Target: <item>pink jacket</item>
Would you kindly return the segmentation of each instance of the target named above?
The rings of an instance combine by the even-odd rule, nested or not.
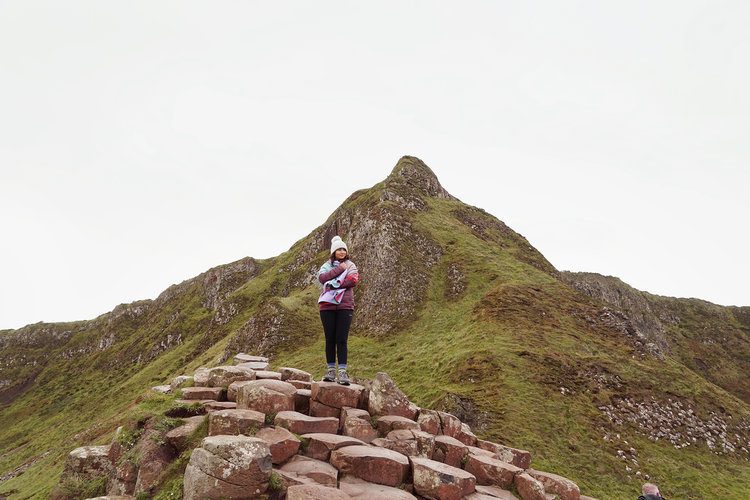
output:
[[[319,303],[319,310],[341,310],[343,309],[354,310],[355,306],[353,288],[359,280],[359,273],[353,273],[346,276],[340,287],[346,290],[340,304],[325,302]],[[321,285],[345,272],[345,268],[340,265],[326,271],[331,266],[329,261],[321,267],[321,271],[318,275],[318,279]]]

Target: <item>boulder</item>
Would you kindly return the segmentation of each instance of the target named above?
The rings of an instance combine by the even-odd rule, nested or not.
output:
[[[166,437],[167,441],[177,450],[178,454],[186,449],[191,435],[193,435],[201,424],[205,421],[206,417],[205,415],[197,415],[199,416],[190,417],[183,419],[184,424],[167,432]]]
[[[237,366],[219,366],[209,369],[208,380],[206,384],[209,387],[217,387],[226,388],[233,382],[238,381],[255,380],[255,372],[250,369]]]
[[[285,380],[295,386],[296,388],[301,389],[311,390],[312,384],[313,383],[309,382],[300,380],[289,379],[291,380]]]
[[[374,416],[397,415],[405,417],[413,420],[416,418],[419,408],[408,400],[407,396],[398,388],[393,380],[385,372],[378,372],[370,385],[367,404],[369,413]],[[349,406],[357,406],[355,405],[346,405]]]
[[[494,498],[499,498],[505,500],[517,500],[517,498],[512,492],[500,488],[495,486],[488,486],[476,485],[476,493],[482,494]]]
[[[295,380],[299,381],[312,382],[312,375],[309,373],[298,369],[287,367],[282,367],[278,370],[281,374],[281,380],[288,381]]]
[[[522,469],[528,469],[530,466],[532,458],[529,451],[514,448],[484,440],[477,440],[477,446],[486,450],[491,451],[495,454],[497,459],[510,463]]]
[[[477,438],[468,425],[462,422],[461,428],[455,437],[457,439],[468,446],[476,446],[477,442]]]
[[[405,429],[410,430],[420,430],[420,427],[418,423],[405,417],[396,415],[385,415],[377,418],[376,424],[379,435],[384,436],[393,430]]]
[[[438,411],[438,415],[441,421],[441,434],[456,438],[460,433],[462,429],[462,423],[459,418],[447,412]]]
[[[364,389],[363,385],[353,384],[346,386],[333,382],[313,382],[311,388],[311,399],[329,407],[340,409],[344,407],[358,407]]]
[[[265,424],[265,414],[252,410],[231,409],[213,412],[209,414],[209,428],[208,432],[209,436],[220,435],[253,435]]]
[[[346,475],[341,478],[339,482],[339,488],[346,493],[353,499],[364,500],[416,500],[416,497],[410,493],[401,489],[369,482],[353,476]]]
[[[233,402],[237,402],[237,395],[239,388],[246,384],[250,382],[250,380],[245,380],[241,381],[236,381],[229,384],[227,391],[227,400]]]
[[[298,453],[301,443],[301,441],[293,434],[286,429],[279,427],[266,427],[259,430],[254,436],[266,442],[269,446],[274,464],[282,464]]]
[[[421,430],[429,433],[435,435],[441,434],[441,422],[440,417],[437,411],[433,410],[421,409],[418,416],[417,421]]]
[[[498,486],[502,488],[507,488],[513,485],[515,475],[523,472],[523,470],[508,463],[483,455],[469,455],[464,467],[467,472],[469,472],[475,476],[477,484]]]
[[[221,398],[222,388],[216,387],[205,387],[202,386],[198,387],[187,387],[181,389],[181,399],[193,401],[200,400],[213,400],[217,401]]]
[[[580,500],[580,489],[573,481],[558,475],[550,473],[528,469],[526,472],[543,485],[546,492],[558,494],[561,500]]]
[[[282,471],[295,473],[300,476],[304,476],[309,478],[319,484],[336,487],[338,478],[338,470],[327,462],[314,459],[304,456],[296,455],[280,468]]]
[[[516,489],[523,500],[546,500],[546,496],[543,484],[535,479],[527,473],[523,472],[515,475],[514,482]]]
[[[267,370],[269,366],[270,366],[268,362],[264,361],[253,361],[249,362],[245,362],[237,364],[236,366],[249,369],[256,371],[262,371]]]
[[[286,500],[350,500],[351,497],[344,492],[333,487],[318,485],[299,485],[291,486],[287,489],[286,496]]]
[[[276,414],[274,421],[274,425],[283,427],[297,434],[323,433],[330,434],[336,434],[338,430],[339,419],[331,417],[314,417],[303,414],[296,411],[283,411]]]
[[[302,435],[303,443],[303,455],[319,460],[328,461],[332,451],[348,446],[360,445],[364,445],[365,443],[355,438],[333,434],[315,433]]]
[[[445,435],[440,435],[435,437],[435,447],[433,455],[433,459],[455,467],[462,467],[464,462],[468,456],[468,447],[456,439]]]
[[[240,387],[237,396],[237,405],[239,409],[250,409],[258,411],[265,414],[275,414],[281,411],[294,411],[294,397],[297,389],[289,383],[278,380],[270,380],[269,379],[252,381]]]
[[[224,401],[207,401],[202,404],[208,413],[217,411],[226,410],[236,409],[238,405],[234,402]]]
[[[331,452],[330,463],[342,473],[350,474],[366,481],[389,486],[396,486],[405,482],[409,471],[409,461],[407,457],[399,453],[387,449],[364,445],[354,445],[337,449]]]
[[[194,385],[197,386],[206,386],[208,381],[209,373],[209,368],[202,367],[197,369],[194,373],[193,377]]]
[[[386,439],[392,442],[410,442],[414,445],[406,448],[412,452],[403,454],[410,456],[416,456],[424,458],[432,458],[435,444],[435,436],[423,431],[417,430],[393,430],[387,434]],[[390,449],[404,453],[398,449],[386,446]]]
[[[311,398],[310,401],[310,415],[318,417],[332,417],[339,418],[342,409],[329,406],[319,402]]]
[[[104,446],[89,446],[79,447],[71,451],[68,455],[65,465],[63,474],[67,476],[71,474],[80,474],[90,476],[107,476],[113,468],[113,464],[109,457],[110,449],[110,445]]]
[[[244,436],[210,436],[203,439],[201,447],[193,450],[184,475],[183,492],[184,500],[231,498],[252,498],[266,493],[272,468],[272,460],[269,447],[262,439]]]
[[[193,381],[193,376],[181,375],[172,379],[170,386],[173,392],[189,383]]]
[[[281,380],[281,375],[279,372],[266,370],[259,370],[254,372],[256,379],[264,379]]]
[[[377,431],[373,427],[369,413],[365,410],[354,408],[344,407],[341,411],[340,422],[339,426],[343,435],[354,437],[368,443],[372,442],[378,435]]]
[[[139,458],[139,465],[137,478],[134,491],[136,495],[143,492],[151,492],[159,483],[159,478],[176,456],[176,451],[167,441],[164,431],[159,428],[159,420],[152,418],[146,424],[143,433],[136,446],[135,453]]]
[[[459,500],[475,491],[475,477],[470,473],[459,468],[425,458],[412,457],[411,459],[414,489],[416,493],[430,499],[443,500]]]
[[[154,391],[161,394],[167,394],[171,392],[171,386],[169,385],[159,385],[157,386],[153,386],[152,389]]]

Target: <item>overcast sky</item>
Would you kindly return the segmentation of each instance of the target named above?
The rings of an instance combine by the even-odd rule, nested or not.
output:
[[[750,305],[749,247],[750,127],[750,3],[706,1],[540,2],[368,2],[12,1],[0,3],[0,328],[16,328],[32,322],[90,319],[121,303],[156,297],[163,289],[215,266],[247,256],[262,258],[279,254],[320,224],[350,193],[383,180],[403,154],[421,157],[453,195],[493,214],[529,239],[558,269],[592,271],[615,276],[640,289],[663,295],[703,298],[720,304]]]

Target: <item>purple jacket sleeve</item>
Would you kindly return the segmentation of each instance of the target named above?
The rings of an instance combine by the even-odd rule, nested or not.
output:
[[[318,277],[321,284],[326,282],[343,273],[345,268],[338,266],[333,269],[325,273],[320,274]]]
[[[347,275],[345,279],[341,284],[340,288],[351,288],[355,287],[359,280],[359,275],[360,274],[356,273],[355,274]]]

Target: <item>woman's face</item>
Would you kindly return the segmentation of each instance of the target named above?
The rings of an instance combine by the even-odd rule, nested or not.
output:
[[[341,260],[345,258],[347,254],[347,252],[345,249],[341,248],[335,251],[335,256],[336,260]]]

